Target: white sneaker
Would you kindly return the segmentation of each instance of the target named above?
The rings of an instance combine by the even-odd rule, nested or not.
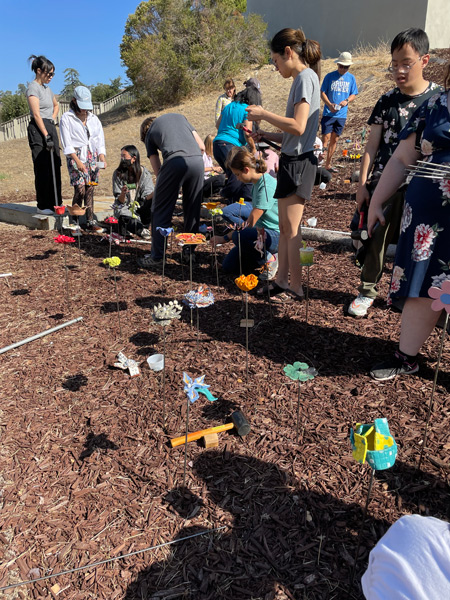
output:
[[[36,214],[49,215],[54,215],[54,213],[52,210],[48,209],[41,209],[37,208],[36,212],[38,213]]]
[[[359,294],[353,301],[350,305],[348,309],[348,314],[352,316],[357,316],[359,317],[366,316],[369,308],[373,305],[374,298],[370,298]]]
[[[273,254],[266,264],[264,269],[259,276],[259,279],[263,281],[270,281],[275,279],[278,269],[278,254]]]

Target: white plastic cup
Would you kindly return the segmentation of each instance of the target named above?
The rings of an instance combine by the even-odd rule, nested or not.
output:
[[[316,217],[312,217],[307,220],[307,225],[311,227],[316,227],[317,225],[317,219]]]
[[[327,187],[325,182],[321,182],[319,186],[320,189],[323,190],[327,188],[325,187]]]
[[[314,248],[310,247],[305,247],[307,248],[301,248],[300,251],[300,261],[302,266],[310,266],[314,264],[314,257],[313,259]]]
[[[147,362],[151,370],[156,371],[160,371],[163,369],[164,365],[164,355],[160,354],[155,354],[147,358]]]
[[[102,161],[100,161],[96,163],[97,168],[102,169],[106,168],[105,167],[105,163]]]

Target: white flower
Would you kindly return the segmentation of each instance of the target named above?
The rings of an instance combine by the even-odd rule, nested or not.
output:
[[[403,210],[402,218],[401,223],[401,232],[404,233],[411,223],[412,219],[412,210],[411,206],[407,203],[405,203]]]
[[[409,111],[405,108],[400,108],[399,113],[400,117],[401,116],[407,117],[409,113]]]
[[[450,281],[450,274],[443,273],[441,274],[436,276],[432,276],[432,286],[435,287],[442,289],[441,288],[444,281]]]
[[[421,144],[421,151],[423,155],[431,155],[433,152],[433,146],[432,142],[429,141],[423,138],[422,137]]]

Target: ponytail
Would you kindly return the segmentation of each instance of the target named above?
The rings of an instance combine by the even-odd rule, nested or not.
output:
[[[53,63],[43,55],[37,56],[32,54],[28,59],[31,63],[31,70],[37,73],[37,68],[44,72],[49,73],[52,69],[54,70],[55,68]]]
[[[284,55],[286,47],[288,46],[299,55],[300,58],[315,71],[320,79],[320,71],[321,49],[317,41],[307,39],[302,29],[295,30],[291,28],[285,28],[276,34],[271,41],[270,46],[272,52],[282,55]]]

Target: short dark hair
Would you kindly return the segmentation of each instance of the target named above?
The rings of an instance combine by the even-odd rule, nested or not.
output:
[[[234,101],[240,103],[251,105],[262,105],[262,97],[260,91],[253,86],[249,86],[235,95]]]
[[[36,74],[38,68],[45,73],[49,73],[53,68],[53,72],[55,68],[53,63],[43,55],[38,56],[34,55],[31,55],[28,60],[31,61],[31,68]]]
[[[429,40],[426,32],[418,28],[410,28],[399,33],[394,39],[391,44],[391,56],[395,50],[400,50],[405,44],[409,44],[421,57],[429,52]]]

